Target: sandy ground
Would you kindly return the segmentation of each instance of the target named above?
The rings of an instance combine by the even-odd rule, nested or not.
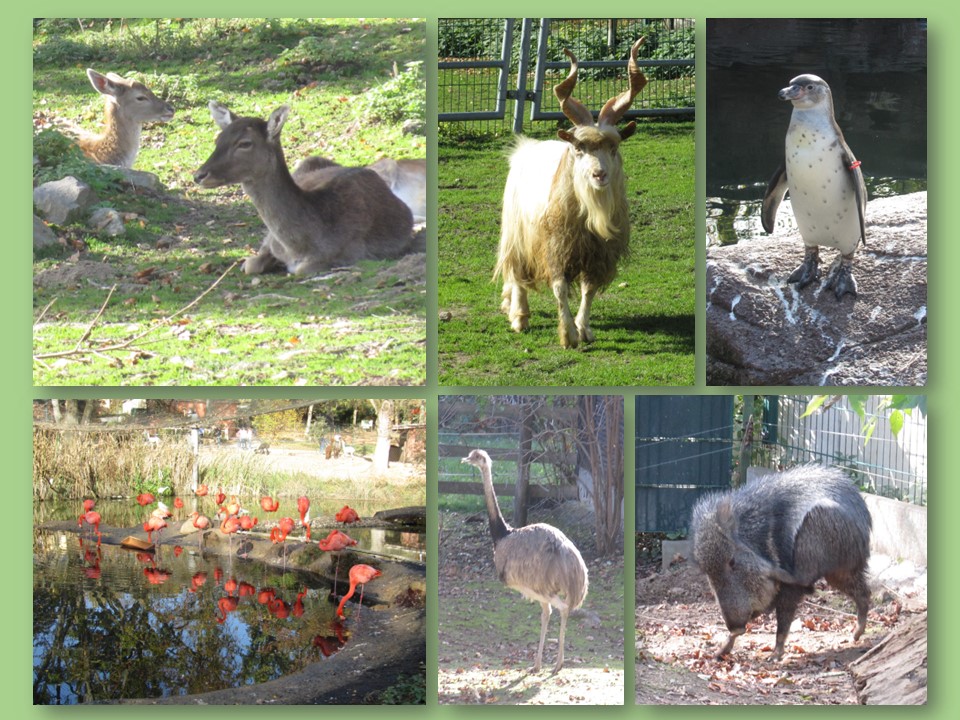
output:
[[[909,577],[895,578],[896,571],[881,572],[875,579],[872,609],[864,636],[855,644],[851,638],[856,623],[855,608],[849,598],[819,583],[817,592],[802,602],[788,636],[783,661],[773,662],[768,659],[775,643],[776,621],[772,614],[760,616],[736,642],[733,652],[722,661],[712,657],[728,636],[718,606],[706,578],[689,561],[680,561],[664,572],[658,565],[638,565],[636,587],[636,703],[646,704],[790,705],[794,704],[839,705],[861,704],[847,666],[865,653],[914,612],[926,610],[926,577],[908,573]]]

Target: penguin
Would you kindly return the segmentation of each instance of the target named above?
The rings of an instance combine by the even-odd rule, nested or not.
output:
[[[846,294],[857,295],[857,284],[852,273],[854,254],[860,242],[866,243],[865,226],[866,188],[860,164],[847,144],[835,119],[831,90],[828,84],[816,75],[804,74],[791,79],[789,86],[779,91],[779,99],[792,102],[793,109],[785,141],[785,159],[768,183],[762,205],[761,222],[766,233],[772,233],[777,210],[785,193],[789,191],[793,210],[805,247],[804,261],[786,280],[801,289],[820,277],[819,262],[819,246],[838,248],[840,255],[839,262],[829,271],[826,287],[833,290],[838,301]]]

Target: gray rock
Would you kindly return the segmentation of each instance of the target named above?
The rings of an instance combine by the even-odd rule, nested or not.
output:
[[[100,235],[105,235],[111,237],[119,236],[125,234],[125,227],[122,217],[119,212],[111,208],[98,208],[91,214],[87,224],[95,232]]]
[[[816,283],[799,292],[785,280],[803,258],[803,243],[797,231],[752,238],[733,246],[710,248],[707,253],[706,378],[708,385],[843,385],[924,386],[927,375],[927,233],[926,192],[872,200],[867,206],[867,245],[858,249],[853,267],[860,294],[839,300]],[[837,252],[821,249],[823,276]]]
[[[33,245],[34,251],[40,250],[49,247],[58,245],[59,241],[54,232],[38,217],[34,214],[33,219]]]
[[[164,187],[155,173],[127,168],[110,166],[123,176],[126,182],[136,189],[159,190]]]
[[[80,220],[85,216],[88,210],[97,200],[95,193],[88,185],[71,176],[45,183],[34,189],[33,195],[34,205],[41,215],[50,222],[60,225]]]
[[[402,134],[407,135],[425,135],[425,125],[424,121],[417,119],[409,119],[403,123],[401,130]]]

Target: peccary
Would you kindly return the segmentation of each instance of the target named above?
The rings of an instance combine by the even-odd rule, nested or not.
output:
[[[858,609],[858,622],[853,639],[858,640],[865,628],[870,595],[866,578],[871,517],[864,501],[850,479],[839,470],[815,465],[806,465],[750,482],[742,488],[702,497],[693,509],[691,527],[694,560],[708,577],[730,635],[716,657],[721,657],[730,652],[738,635],[744,634],[748,620],[776,608],[777,636],[772,659],[779,659],[798,604],[819,578],[825,578],[830,585],[852,598]]]

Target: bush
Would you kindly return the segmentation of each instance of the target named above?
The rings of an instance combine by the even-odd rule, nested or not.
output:
[[[423,63],[417,60],[406,64],[405,69],[389,80],[366,94],[363,99],[363,115],[374,121],[399,124],[407,120],[425,120],[425,80],[422,67]]]

